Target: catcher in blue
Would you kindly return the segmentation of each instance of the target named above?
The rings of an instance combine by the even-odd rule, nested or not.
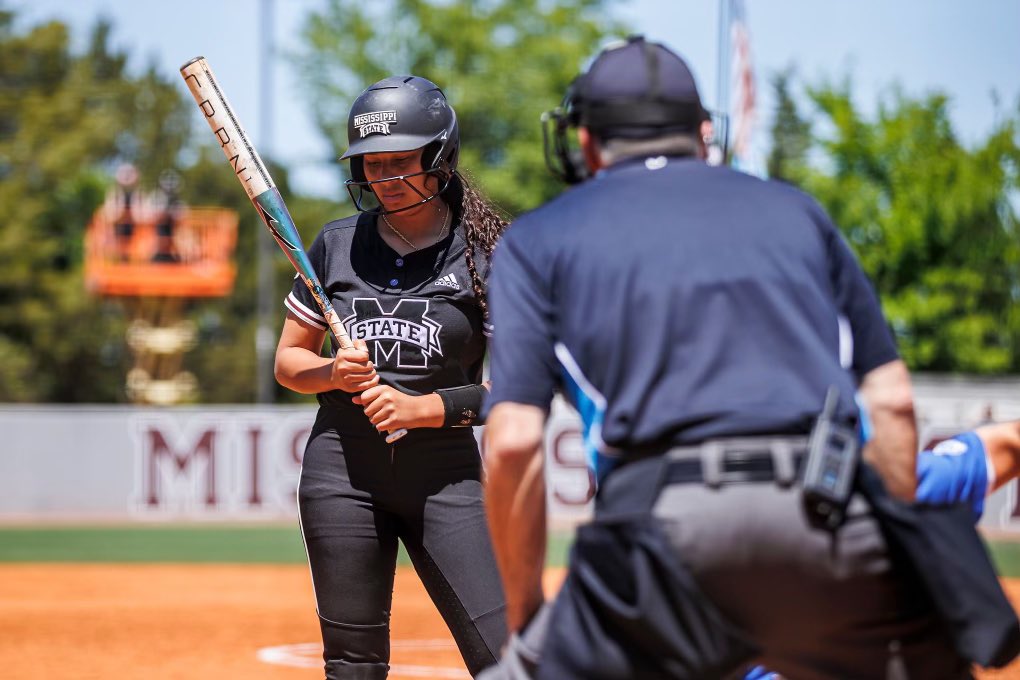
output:
[[[917,462],[918,485],[916,499],[918,503],[937,504],[967,503],[973,511],[975,522],[982,517],[986,497],[1020,475],[1020,420],[984,425],[938,442],[920,452]],[[758,665],[747,673],[743,680],[779,680],[780,676]]]
[[[1020,472],[1020,420],[1001,423],[984,425],[942,441],[921,452],[918,458],[918,480],[917,501],[931,504],[946,504],[965,502],[971,506],[977,522],[983,513],[985,497],[1018,476]]]

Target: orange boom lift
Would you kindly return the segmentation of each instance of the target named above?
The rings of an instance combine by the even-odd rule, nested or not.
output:
[[[192,299],[229,296],[237,273],[232,258],[236,244],[238,217],[234,211],[219,208],[191,207],[179,203],[176,196],[179,181],[169,171],[160,179],[161,191],[148,194],[136,193],[137,173],[132,166],[122,166],[117,173],[117,184],[89,223],[85,240],[85,283],[93,294],[122,299],[132,315],[126,338],[135,360],[126,380],[127,397],[137,404],[171,404],[195,400],[199,388],[194,375],[182,369],[182,355],[198,341],[194,322],[184,317],[185,305]]]

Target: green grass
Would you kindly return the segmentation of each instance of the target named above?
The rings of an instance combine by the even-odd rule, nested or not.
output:
[[[74,527],[68,526],[0,527],[0,562],[56,562],[157,563],[233,563],[304,564],[305,556],[297,523],[290,525],[132,525],[101,527],[91,526]],[[987,543],[999,573],[1006,577],[1020,577],[1020,541],[994,540]],[[565,565],[572,538],[571,532],[550,533],[547,549],[547,564],[555,566]],[[409,559],[401,546],[398,564],[409,565]]]
[[[1009,540],[1001,540],[986,542],[1000,576],[1013,578],[1020,577],[1020,542]]]
[[[547,556],[546,563],[550,566],[565,566],[568,561],[569,550],[573,542],[573,532],[565,531],[563,532],[550,532],[547,543]]]
[[[34,527],[0,528],[0,562],[126,562],[245,563],[302,563],[305,559],[300,533],[296,525],[291,527],[277,526],[126,526],[104,527]]]
[[[0,562],[204,563],[304,564],[305,555],[297,523],[290,525],[228,525],[71,527],[0,527]],[[571,534],[555,534],[550,537],[548,552],[550,564],[564,565]],[[410,561],[401,546],[398,564],[409,565]]]

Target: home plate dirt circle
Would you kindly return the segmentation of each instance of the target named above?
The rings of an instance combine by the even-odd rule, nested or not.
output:
[[[299,643],[295,644],[260,648],[256,655],[259,660],[269,664],[305,668],[317,668],[322,666],[322,643]],[[469,680],[471,676],[464,669],[428,665],[396,663],[390,666],[389,677],[430,678]],[[398,658],[411,656],[418,657],[427,656],[427,652],[456,650],[455,644],[447,639],[411,639],[407,640],[392,640],[391,645],[393,656]]]

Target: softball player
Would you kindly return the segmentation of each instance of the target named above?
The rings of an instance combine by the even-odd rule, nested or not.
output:
[[[298,494],[301,527],[310,565],[323,641],[326,678],[385,679],[389,660],[389,622],[398,539],[403,542],[422,581],[450,629],[472,675],[494,662],[506,635],[503,596],[487,530],[482,497],[480,457],[472,431],[487,390],[480,384],[487,331],[484,285],[492,248],[506,224],[457,171],[459,136],[456,114],[437,85],[418,77],[390,77],[368,88],[353,104],[348,123],[351,180],[346,184],[360,213],[327,224],[311,245],[309,257],[357,348],[346,350],[331,346],[331,358],[319,357],[327,326],[306,286],[298,279],[285,302],[288,312],[275,359],[278,382],[298,392],[317,393],[320,407],[305,451]],[[410,432],[390,446],[382,434],[402,428]]]

